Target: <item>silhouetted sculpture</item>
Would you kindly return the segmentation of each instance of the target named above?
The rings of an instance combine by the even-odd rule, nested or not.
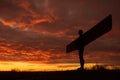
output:
[[[80,41],[78,42],[78,51],[79,57],[81,68],[78,69],[83,70],[84,70],[84,55],[83,57],[84,53],[84,45],[81,43],[81,45],[79,42],[80,42],[82,42]],[[79,30],[78,33],[80,37],[80,38],[82,41],[83,32],[82,30]]]
[[[81,68],[78,69],[83,70],[84,70],[84,60],[83,56],[84,52],[84,47],[90,43],[98,38],[108,32],[112,29],[112,15],[107,16],[104,20],[103,20],[92,28],[85,33],[83,35],[83,31],[81,30],[80,29],[78,33],[80,36],[69,44],[67,46],[66,51],[67,53],[71,52],[75,50],[78,50],[80,61]]]

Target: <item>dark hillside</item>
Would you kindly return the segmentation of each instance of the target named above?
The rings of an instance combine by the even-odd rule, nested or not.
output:
[[[0,80],[120,80],[120,70],[91,70],[79,71],[75,70],[73,71],[62,71],[46,72],[0,72]]]

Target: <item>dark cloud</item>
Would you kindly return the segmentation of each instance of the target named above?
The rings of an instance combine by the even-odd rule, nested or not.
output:
[[[68,0],[62,0],[64,1],[58,0],[0,0],[0,34],[0,51],[1,57],[0,55],[0,60],[29,61],[38,61],[50,63],[55,63],[59,62],[63,63],[68,62],[79,62],[76,52],[74,52],[71,54],[67,55],[65,52],[66,45],[76,38],[78,36],[77,31],[82,28],[85,32],[91,28],[105,17],[110,14],[112,14],[113,20],[113,27],[112,31],[111,31],[95,41],[86,47],[85,52],[85,57],[87,61],[94,62],[94,60],[100,62],[101,60],[99,56],[103,56],[104,55],[100,52],[108,54],[107,55],[107,59],[105,56],[102,60],[103,62],[107,60],[113,62],[111,63],[116,63],[119,61],[118,57],[114,56],[113,61],[109,60],[113,58],[110,54],[119,56],[120,50],[120,40],[119,33],[120,35],[119,20],[120,20],[119,13],[120,13],[119,8],[119,0],[104,0],[99,1],[91,0],[92,1],[86,0]],[[97,55],[92,55],[92,53],[97,53]]]

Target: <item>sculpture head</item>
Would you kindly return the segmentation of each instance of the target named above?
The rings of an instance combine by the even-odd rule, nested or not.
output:
[[[78,33],[80,35],[84,34],[83,33],[83,30],[79,30]]]

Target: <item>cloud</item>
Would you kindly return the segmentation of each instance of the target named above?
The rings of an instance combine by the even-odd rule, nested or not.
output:
[[[86,47],[85,52],[85,56],[86,60],[91,61],[97,60],[100,61],[100,59],[96,59],[96,56],[91,59],[92,52],[93,53],[98,53],[97,56],[102,55],[100,52],[105,53],[112,53],[107,56],[112,59],[111,54],[120,56],[118,55],[120,52],[119,46],[120,40],[119,36],[120,32],[119,23],[120,18],[119,15],[120,11],[118,11],[119,9],[119,2],[118,0],[114,1],[112,0],[100,1],[91,0],[93,1],[83,0],[85,1],[79,0],[74,0],[76,1],[70,0],[66,0],[62,1],[58,0],[0,0],[0,34],[0,49],[1,53],[0,60],[29,61],[37,61],[49,63],[55,63],[59,62],[63,63],[70,62],[79,62],[77,54],[74,54],[78,52],[74,52],[68,55],[65,53],[66,45],[70,43],[70,42],[78,37],[77,33],[79,29],[83,29],[85,33],[87,31],[100,21],[109,14],[112,14],[113,18],[113,27],[112,31],[111,31],[100,38],[93,42],[88,46]],[[118,57],[116,57],[116,60],[114,57],[114,62],[118,62]],[[103,59],[104,62],[107,59]]]

